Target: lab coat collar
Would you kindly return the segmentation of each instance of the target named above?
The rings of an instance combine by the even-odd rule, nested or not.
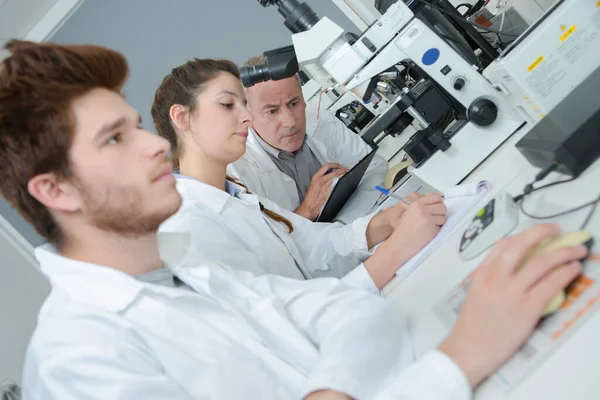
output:
[[[226,180],[226,192],[192,178],[182,175],[176,174],[177,185],[177,189],[184,199],[189,199],[195,203],[199,203],[211,209],[216,213],[220,213],[232,196],[237,198],[242,194],[247,192],[244,187]]]
[[[246,152],[251,153],[251,157],[261,170],[263,172],[269,172],[279,170],[274,162],[261,146],[258,140],[258,135],[251,126],[248,130],[249,134],[247,140],[247,147]]]
[[[248,129],[250,130],[252,134],[253,140],[255,140],[258,145],[265,151],[269,153],[273,156],[279,158],[283,151],[272,146],[268,143],[251,127]]]
[[[109,267],[78,261],[62,256],[54,246],[47,244],[39,247],[35,251],[35,255],[40,263],[42,273],[48,277],[53,287],[63,290],[74,300],[82,303],[100,307],[112,312],[119,312],[125,309],[138,295],[144,287],[144,284],[133,277],[118,270]]]
[[[310,102],[308,102],[306,108],[305,112],[306,118],[306,137],[312,137],[316,133],[319,125],[320,120],[318,119],[319,113],[319,106]]]
[[[130,275],[110,267],[78,261],[61,255],[54,245],[46,244],[36,248],[35,254],[43,274],[48,277],[53,287],[63,290],[74,300],[81,303],[99,307],[116,313],[126,309],[149,283],[143,282]],[[166,267],[175,270],[179,268],[183,269],[189,247],[189,234],[183,233],[159,232],[157,237],[160,256]]]

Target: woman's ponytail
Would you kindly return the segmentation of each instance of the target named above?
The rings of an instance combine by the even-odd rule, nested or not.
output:
[[[285,224],[288,229],[288,233],[292,233],[294,230],[292,223],[287,219],[281,215],[267,208],[261,203],[259,201],[260,210],[266,215],[273,220],[280,223]],[[247,193],[251,194],[248,188],[238,180],[228,176],[227,175],[226,179],[231,182],[243,187],[244,187]]]

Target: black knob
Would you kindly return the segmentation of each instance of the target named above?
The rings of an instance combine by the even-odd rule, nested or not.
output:
[[[466,83],[466,81],[464,78],[460,77],[454,80],[454,86],[453,84],[454,89],[458,91],[462,90]]]
[[[424,131],[428,137],[431,143],[437,148],[444,152],[448,150],[451,146],[451,144],[442,131],[439,130],[431,125],[429,125]]]
[[[467,119],[477,125],[482,126],[488,126],[492,124],[497,119],[498,113],[498,109],[494,102],[488,99],[484,98],[478,98],[473,101],[469,107],[467,111]]]

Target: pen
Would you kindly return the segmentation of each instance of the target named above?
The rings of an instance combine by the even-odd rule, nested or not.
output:
[[[375,186],[375,190],[376,189],[380,192],[385,195],[393,198],[405,203],[406,204],[410,205],[411,203],[410,201],[401,196],[397,195],[389,190],[384,188],[380,186]]]

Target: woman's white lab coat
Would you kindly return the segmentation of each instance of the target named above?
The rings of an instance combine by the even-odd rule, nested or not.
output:
[[[52,291],[42,308],[27,354],[23,377],[23,400],[125,400],[258,399],[297,400],[318,389],[331,389],[346,393],[356,399],[469,399],[470,391],[460,370],[443,354],[433,350],[412,366],[413,354],[405,324],[397,308],[379,297],[349,287],[336,279],[296,280],[272,276],[255,277],[246,272],[234,271],[218,266],[185,266],[185,262],[173,271],[188,287],[167,287],[141,281],[114,269],[64,258],[47,245],[35,252],[42,270],[52,283]]]
[[[281,208],[269,201],[247,193],[243,187],[227,181],[227,192],[188,177],[177,175],[177,188],[183,199],[182,205],[178,212],[161,225],[160,232],[189,232],[191,243],[190,251],[200,264],[214,261],[257,274],[269,273],[297,279],[306,279],[318,277],[332,277],[343,278],[350,285],[374,292],[378,291],[362,262],[371,255],[367,245],[366,232],[371,216],[359,218],[349,225],[322,223],[315,223]],[[293,224],[294,230],[290,235],[286,226],[267,217],[260,209],[259,201],[266,207],[284,216]]]
[[[239,159],[228,166],[228,173],[233,177],[237,178],[249,188],[251,192],[263,198],[267,198],[286,210],[293,211],[299,207],[300,201],[294,180],[286,174],[280,171],[255,138],[252,128],[249,128],[246,153]],[[319,113],[316,105],[308,103],[306,110],[306,126],[307,144],[321,163],[335,162],[347,167],[352,167],[372,150],[356,133],[347,128],[341,121],[328,111],[322,109]],[[379,195],[375,189],[375,185],[382,185],[388,169],[388,163],[382,156],[376,155],[372,161],[353,197],[357,206],[364,209],[362,213],[357,210],[351,214],[360,215],[365,215]]]

